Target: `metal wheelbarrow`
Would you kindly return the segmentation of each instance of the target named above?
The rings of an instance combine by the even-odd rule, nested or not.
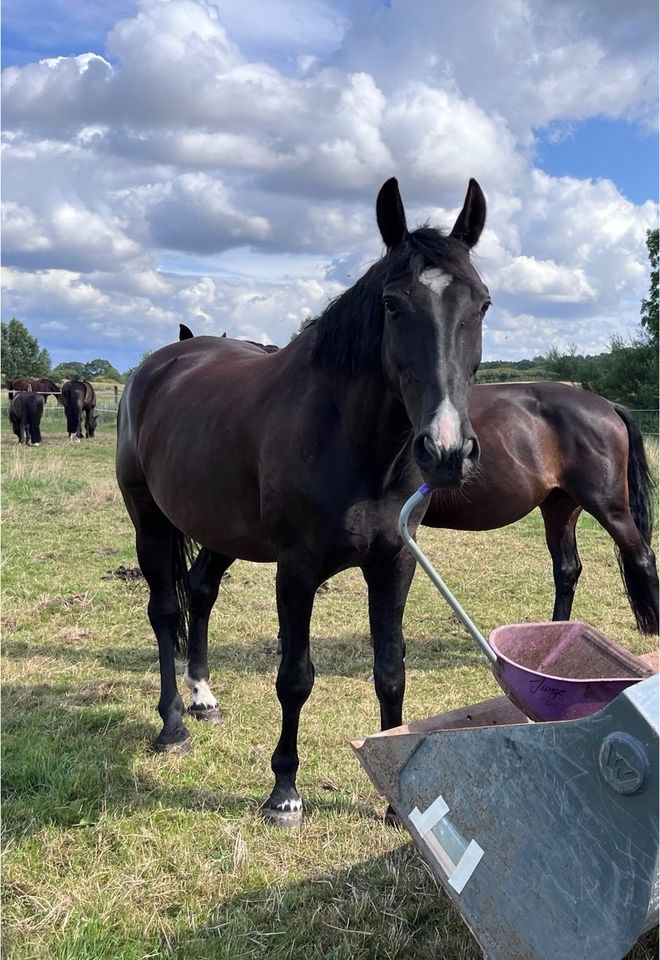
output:
[[[489,960],[553,960],[558,956],[583,956],[593,960],[622,960],[640,935],[658,923],[658,825],[660,685],[655,654],[637,658],[587,625],[572,623],[529,624],[499,627],[485,641],[406,530],[409,513],[431,490],[424,486],[404,505],[399,526],[408,546],[483,651],[506,695],[353,741],[351,745],[377,790],[388,799]]]

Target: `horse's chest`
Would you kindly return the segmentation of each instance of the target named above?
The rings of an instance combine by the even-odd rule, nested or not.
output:
[[[347,550],[366,555],[376,549],[397,550],[400,545],[397,533],[397,512],[394,506],[387,511],[382,503],[365,502],[352,505],[345,510],[339,525],[340,536]]]

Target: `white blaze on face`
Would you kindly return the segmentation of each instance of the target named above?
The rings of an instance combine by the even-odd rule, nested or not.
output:
[[[190,677],[187,666],[183,677],[186,684],[192,693],[192,702],[193,706],[205,707],[211,709],[217,709],[217,702],[206,680],[196,680]]]
[[[434,424],[437,441],[441,447],[447,449],[460,443],[460,419],[458,413],[450,400],[444,399],[441,404]],[[438,268],[429,268],[420,274],[419,281],[429,288],[432,292],[441,297],[444,291],[453,280],[453,276]]]
[[[438,268],[428,268],[421,273],[419,277],[419,281],[430,289],[440,297],[443,292],[452,281],[454,276]]]
[[[438,442],[441,448],[449,449],[454,446],[458,446],[461,442],[460,419],[457,411],[449,399],[445,398],[441,403],[434,424]]]

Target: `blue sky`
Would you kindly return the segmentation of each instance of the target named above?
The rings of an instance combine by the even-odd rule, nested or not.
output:
[[[657,223],[658,179],[657,112],[657,11],[644,0],[518,0],[466,0],[459,6],[401,0],[251,0],[112,0],[108,3],[7,0],[3,6],[4,191],[3,218],[4,309],[20,317],[57,361],[105,356],[123,369],[144,351],[172,339],[181,320],[196,330],[284,343],[305,318],[315,313],[382,252],[372,217],[375,195],[384,178],[397,174],[411,224],[428,219],[450,227],[470,176],[478,177],[490,202],[487,228],[475,254],[495,301],[484,333],[484,359],[530,356],[575,344],[584,353],[605,349],[613,334],[634,335],[649,278],[644,233]]]
[[[637,204],[648,199],[658,200],[658,138],[657,131],[647,129],[640,125],[624,120],[596,117],[568,125],[563,131],[539,131],[535,160],[542,169],[554,176],[571,176],[581,178],[610,178],[628,198]]]

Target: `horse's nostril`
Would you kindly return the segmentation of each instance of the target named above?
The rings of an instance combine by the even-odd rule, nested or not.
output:
[[[437,445],[430,436],[424,436],[424,446],[426,451],[430,456],[435,458],[437,455]]]

